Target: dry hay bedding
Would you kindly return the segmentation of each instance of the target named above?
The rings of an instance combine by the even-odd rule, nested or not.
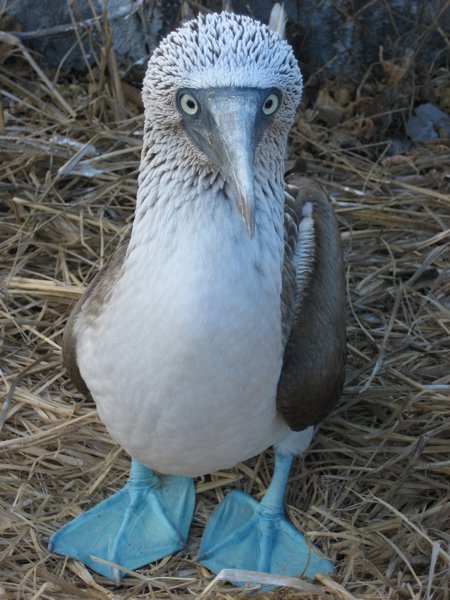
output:
[[[123,91],[116,79],[105,78],[106,66],[80,80],[58,85],[45,80],[30,61],[22,61],[23,53],[16,51],[0,69],[4,105],[0,120],[1,267],[2,383],[5,400],[11,400],[1,435],[0,598],[197,598],[210,582],[210,573],[194,562],[199,540],[208,515],[231,485],[261,497],[270,479],[272,460],[270,451],[232,470],[199,479],[196,511],[188,549],[125,578],[121,589],[72,560],[50,555],[45,547],[50,534],[68,520],[117,490],[127,477],[129,459],[110,439],[91,404],[71,387],[61,363],[61,336],[71,305],[128,229],[132,219],[142,132],[142,115],[136,103],[120,109]],[[448,172],[449,150],[445,140],[418,146],[403,156],[387,157],[383,143],[365,139],[373,128],[363,115],[342,116],[334,127],[324,126],[316,111],[302,109],[291,138],[291,154],[303,170],[321,182],[333,200],[339,216],[346,255],[348,291],[348,376],[343,400],[321,426],[310,451],[293,472],[287,498],[289,515],[336,563],[336,577],[313,582],[315,587],[262,593],[264,598],[448,598],[450,538],[449,509],[450,442],[449,373],[449,284],[445,274],[449,219]],[[218,581],[204,597],[235,598],[247,593]]]

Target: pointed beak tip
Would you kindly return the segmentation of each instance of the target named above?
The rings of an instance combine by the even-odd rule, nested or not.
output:
[[[254,222],[248,223],[247,221],[245,224],[248,237],[249,240],[252,241],[254,236]]]
[[[255,226],[255,199],[254,195],[253,182],[246,186],[242,184],[244,178],[232,177],[231,183],[235,205],[245,227],[249,240],[252,240],[254,236]]]
[[[244,222],[245,227],[247,234],[249,240],[252,240],[254,236],[255,226],[254,201],[253,194],[248,195],[238,203],[239,211]]]

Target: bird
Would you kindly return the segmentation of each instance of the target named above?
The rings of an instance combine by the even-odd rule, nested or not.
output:
[[[277,32],[250,17],[227,12],[199,15],[170,33],[151,54],[143,84],[144,126],[135,215],[130,236],[118,247],[73,309],[63,336],[63,358],[71,380],[80,391],[94,399],[99,415],[111,436],[131,457],[130,477],[124,487],[52,534],[49,544],[50,551],[75,558],[119,584],[127,570],[138,568],[185,547],[196,501],[193,478],[237,465],[274,446],[273,478],[261,502],[238,490],[230,491],[209,516],[202,538],[197,559],[215,573],[230,568],[312,577],[333,570],[333,563],[310,544],[285,515],[284,497],[292,460],[307,450],[316,425],[329,413],[342,393],[345,367],[345,292],[342,250],[336,217],[327,196],[314,181],[296,172],[285,178],[286,148],[302,93],[302,73],[290,45]]]

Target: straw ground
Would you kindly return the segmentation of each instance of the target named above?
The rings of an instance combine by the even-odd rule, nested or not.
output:
[[[50,555],[46,548],[49,535],[67,521],[118,489],[126,479],[130,459],[110,439],[91,404],[73,389],[61,363],[61,337],[71,306],[128,230],[132,221],[142,132],[142,114],[135,92],[120,80],[110,46],[104,44],[87,75],[63,80],[44,74],[15,38],[4,39],[0,79],[3,104],[0,111],[0,213],[2,376],[4,406],[0,444],[0,598],[72,599],[193,598],[200,596],[220,599],[243,597],[248,593],[217,581],[205,591],[212,576],[194,560],[206,518],[230,487],[238,487],[260,498],[269,482],[273,463],[270,451],[228,472],[214,473],[198,480],[196,513],[187,549],[126,577],[119,589],[73,560]],[[260,592],[262,598],[448,599],[450,536],[449,472],[450,462],[448,229],[450,220],[448,139],[409,147],[402,154],[388,153],[389,139],[401,131],[410,106],[416,101],[406,75],[396,82],[386,82],[387,66],[366,94],[402,85],[402,104],[380,115],[366,115],[360,93],[350,91],[333,125],[317,101],[304,104],[292,133],[289,169],[295,166],[321,183],[332,199],[340,222],[345,251],[348,294],[348,361],[346,390],[340,403],[320,427],[310,451],[292,472],[287,499],[288,514],[336,563],[336,574],[280,591]],[[426,83],[435,99],[449,93],[448,72],[436,69]]]

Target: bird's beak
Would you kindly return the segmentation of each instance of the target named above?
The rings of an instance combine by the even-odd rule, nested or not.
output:
[[[223,177],[230,186],[236,206],[244,221],[249,239],[253,238],[254,232],[255,214],[254,173],[254,158],[257,142],[255,134],[255,122],[257,113],[260,109],[260,101],[251,94],[231,91],[225,94],[217,94],[210,97],[209,108],[211,119],[211,139],[216,162]]]
[[[267,90],[248,88],[226,88],[218,89],[195,90],[202,107],[201,113],[194,119],[185,119],[184,125],[199,148],[205,152],[211,161],[215,163],[225,181],[229,184],[237,208],[243,219],[249,239],[253,238],[255,224],[254,161],[256,148],[267,123],[261,116],[261,107],[267,94]]]

